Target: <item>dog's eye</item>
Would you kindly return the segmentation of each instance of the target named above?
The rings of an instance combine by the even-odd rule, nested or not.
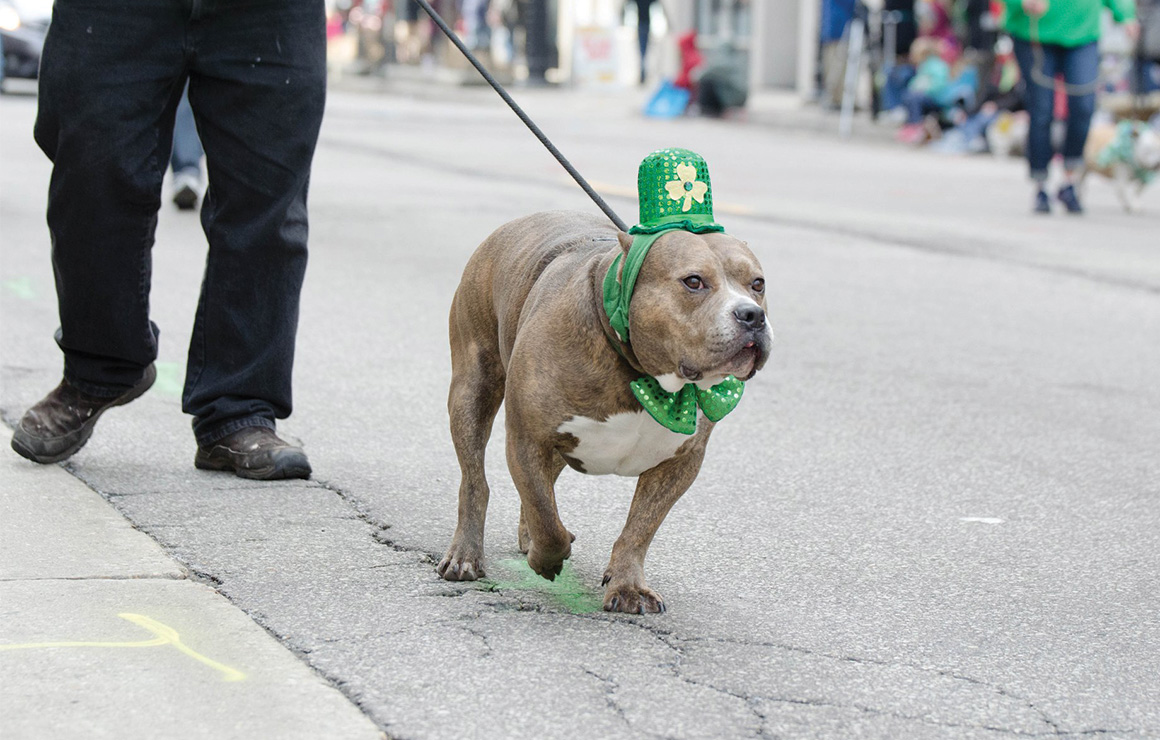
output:
[[[681,279],[684,285],[691,290],[698,291],[706,288],[705,282],[703,280],[699,275],[691,275]]]
[[[759,293],[763,293],[765,288],[765,281],[761,278],[756,278],[751,284],[751,288],[754,292]]]

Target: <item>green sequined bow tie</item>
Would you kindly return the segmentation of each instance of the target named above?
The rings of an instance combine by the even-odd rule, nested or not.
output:
[[[713,422],[719,421],[736,407],[744,390],[744,382],[730,375],[723,381],[707,390],[700,389],[694,383],[688,383],[675,393],[667,392],[653,376],[645,376],[630,383],[630,388],[637,399],[657,422],[674,432],[691,435],[696,431],[696,413],[698,405],[709,420]]]

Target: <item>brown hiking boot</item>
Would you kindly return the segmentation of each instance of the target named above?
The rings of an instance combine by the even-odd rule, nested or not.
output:
[[[64,380],[49,394],[26,412],[15,430],[11,443],[12,448],[23,457],[41,464],[55,463],[68,458],[80,449],[88,440],[100,416],[110,408],[126,404],[144,394],[153,384],[156,378],[156,368],[151,364],[145,370],[142,379],[132,388],[120,396],[109,398],[95,397],[82,392]]]
[[[299,478],[308,479],[313,471],[303,450],[280,439],[271,428],[263,426],[255,426],[241,429],[216,442],[198,448],[195,458],[195,467],[205,470],[231,471],[241,478],[264,480],[275,480]]]

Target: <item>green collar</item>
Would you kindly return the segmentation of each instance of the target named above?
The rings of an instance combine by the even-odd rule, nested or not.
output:
[[[717,422],[735,408],[743,392],[744,383],[732,376],[705,391],[689,382],[675,393],[666,392],[654,377],[646,375],[630,383],[631,391],[645,409],[658,423],[675,432],[690,435],[696,432],[696,410],[698,406],[710,421]],[[644,259],[652,245],[666,231],[679,228],[700,233],[724,231],[722,227],[714,223],[696,223],[683,219],[680,224],[669,222],[652,233],[636,233],[627,255],[617,255],[603,280],[603,305],[617,339],[629,345],[628,317],[631,297]],[[619,269],[622,257],[624,261],[623,271]],[[621,349],[613,344],[619,353]]]

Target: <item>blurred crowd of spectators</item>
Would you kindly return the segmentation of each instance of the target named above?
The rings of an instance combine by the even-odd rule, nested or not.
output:
[[[822,102],[835,106],[840,104],[846,77],[848,40],[852,23],[866,23],[870,38],[878,44],[869,48],[873,83],[869,104],[877,114],[897,125],[897,140],[914,145],[928,145],[943,152],[968,153],[991,151],[998,154],[1021,154],[1026,139],[1028,122],[1024,107],[1023,82],[1010,37],[1002,32],[1005,9],[1002,0],[879,0],[868,5],[859,0],[823,0],[822,27]],[[1145,55],[1143,39],[1139,46],[1111,23],[1110,13],[1100,44],[1101,57],[1098,95],[1104,102],[1130,98],[1134,114],[1144,118],[1160,109],[1160,58]],[[1136,0],[1141,19],[1160,12],[1160,0]],[[1058,107],[1066,109],[1066,98],[1061,85],[1057,100]]]

